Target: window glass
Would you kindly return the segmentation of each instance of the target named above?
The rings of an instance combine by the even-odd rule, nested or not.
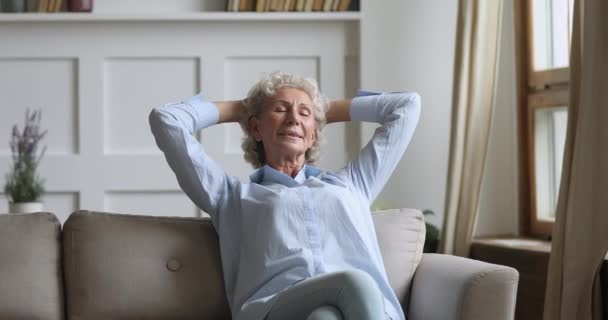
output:
[[[533,41],[532,50],[533,65],[535,71],[568,67],[569,63],[569,51],[572,27],[573,0],[532,0],[531,8],[532,10],[532,25],[533,33],[532,37]]]
[[[567,123],[567,107],[561,105],[560,107],[538,108],[535,110],[534,121],[535,137],[534,152],[536,199],[536,208],[537,216],[538,220],[553,221],[555,218],[555,212],[559,190],[566,133]]]

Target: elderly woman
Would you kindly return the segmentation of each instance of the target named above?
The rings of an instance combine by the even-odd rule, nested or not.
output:
[[[197,206],[209,214],[218,234],[226,291],[233,318],[237,320],[280,320],[346,319],[351,320],[404,319],[404,314],[397,298],[389,284],[379,249],[369,207],[387,181],[403,154],[412,136],[420,115],[420,99],[416,93],[362,93],[356,98],[329,102],[320,92],[314,80],[279,72],[275,72],[258,82],[243,101],[208,101],[202,93],[179,103],[171,103],[155,109],[150,115],[150,124],[158,146],[162,150],[182,189]],[[322,170],[314,166],[324,124],[342,121],[367,121],[381,124],[368,144],[343,168],[334,172]],[[198,131],[212,125],[226,122],[239,122],[247,135],[243,143],[246,160],[256,168],[247,183],[229,175],[206,152],[193,135]]]

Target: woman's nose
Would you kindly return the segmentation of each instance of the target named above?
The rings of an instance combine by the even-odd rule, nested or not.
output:
[[[287,112],[287,121],[289,125],[293,124],[298,125],[300,122],[299,115],[297,112],[291,111],[292,112]]]

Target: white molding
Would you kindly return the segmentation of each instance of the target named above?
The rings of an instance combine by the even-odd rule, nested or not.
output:
[[[0,13],[0,22],[112,22],[123,21],[127,22],[150,21],[170,21],[177,22],[181,21],[185,22],[194,21],[236,21],[240,22],[253,21],[359,21],[361,18],[361,12],[265,12],[261,13],[255,12],[192,12],[182,13],[178,12],[165,14],[156,13],[130,14],[107,14],[85,13]]]

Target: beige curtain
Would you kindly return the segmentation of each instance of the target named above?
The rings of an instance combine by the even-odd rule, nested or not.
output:
[[[545,302],[544,320],[579,320],[602,319],[598,272],[608,248],[608,0],[575,0],[575,5],[570,68],[570,98],[568,127],[564,156],[560,191],[554,228]]]
[[[440,250],[444,253],[467,256],[475,225],[481,184],[485,163],[494,102],[500,20],[502,16],[502,0],[460,0],[459,5],[456,48],[450,153],[445,214]]]

